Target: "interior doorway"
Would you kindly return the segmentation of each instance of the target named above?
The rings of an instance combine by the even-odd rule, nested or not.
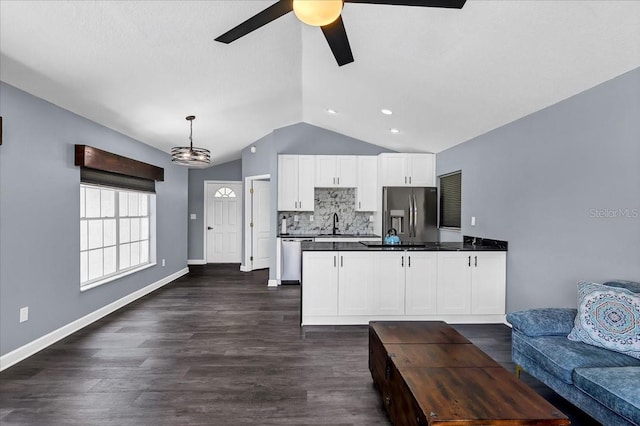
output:
[[[259,269],[269,268],[271,261],[271,208],[270,175],[257,176],[247,177],[245,182],[245,262],[243,270],[248,271]]]
[[[205,181],[205,210],[204,233],[205,259],[207,263],[241,263],[242,223],[242,182],[235,182]]]

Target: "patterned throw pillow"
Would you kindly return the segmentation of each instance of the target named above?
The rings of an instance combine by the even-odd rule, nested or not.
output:
[[[640,359],[640,294],[634,293],[626,289],[606,286],[587,282],[578,282],[578,312],[575,318],[574,327],[568,336],[569,340],[582,342],[622,353]]]

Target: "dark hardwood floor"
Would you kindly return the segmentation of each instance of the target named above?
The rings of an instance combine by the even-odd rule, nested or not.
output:
[[[267,271],[243,273],[234,265],[192,266],[190,274],[135,302],[12,367],[0,373],[0,425],[390,425],[368,370],[368,331],[366,326],[327,326],[299,327],[300,286],[266,287]],[[510,356],[510,329],[504,325],[457,325],[457,329],[510,371],[515,371]],[[523,379],[569,417],[574,425],[597,424],[585,415],[534,379],[524,374]]]

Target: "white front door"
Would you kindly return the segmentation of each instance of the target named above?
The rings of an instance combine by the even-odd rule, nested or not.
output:
[[[206,259],[207,263],[241,263],[241,244],[242,224],[241,217],[242,203],[241,199],[242,189],[241,183],[206,183],[206,190]]]
[[[252,269],[261,269],[269,267],[271,254],[270,245],[270,181],[252,180],[252,228],[252,259],[253,257]]]

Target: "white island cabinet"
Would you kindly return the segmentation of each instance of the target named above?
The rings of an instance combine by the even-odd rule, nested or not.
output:
[[[492,314],[505,314],[506,252],[439,252],[438,257],[438,266],[437,309],[438,314],[475,314],[479,315]]]
[[[479,323],[504,322],[506,277],[506,251],[417,251],[413,250],[323,251],[304,250],[303,254],[302,295],[302,325],[366,324],[373,320],[439,320],[455,323],[474,322]]]

